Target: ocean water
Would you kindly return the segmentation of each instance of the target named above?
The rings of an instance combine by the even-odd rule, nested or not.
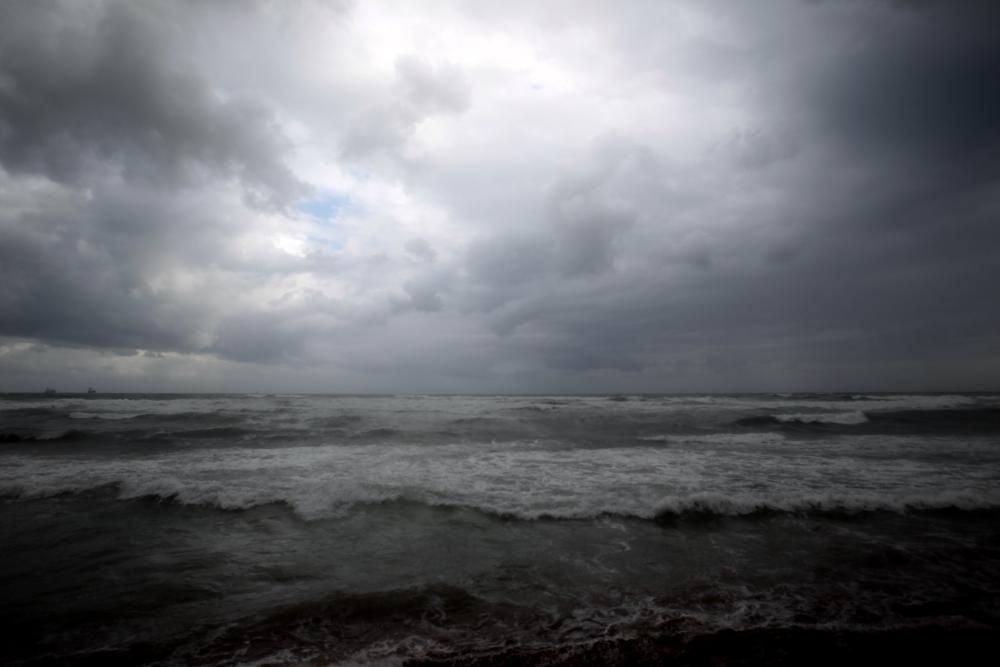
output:
[[[783,394],[779,395],[547,396],[96,395],[0,395],[0,611],[8,639],[0,647],[4,664],[512,664],[710,662],[714,655],[757,655],[755,662],[780,662],[809,646],[844,652],[846,647],[911,645],[915,638],[995,647],[1000,620],[1000,395]]]

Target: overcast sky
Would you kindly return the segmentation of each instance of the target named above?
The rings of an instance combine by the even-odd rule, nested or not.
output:
[[[448,392],[571,392],[999,389],[1000,368],[1000,2],[928,1],[589,2],[578,0],[376,2],[11,0],[0,3],[0,390],[64,390]]]

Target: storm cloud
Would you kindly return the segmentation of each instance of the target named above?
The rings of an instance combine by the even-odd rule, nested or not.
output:
[[[838,1],[546,3],[153,2],[41,0],[0,7],[0,390],[100,386],[109,390],[470,391],[995,390],[1000,372],[1000,14],[995,3]]]

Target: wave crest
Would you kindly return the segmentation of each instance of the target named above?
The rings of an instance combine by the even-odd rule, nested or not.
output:
[[[970,493],[936,493],[896,495],[858,494],[733,496],[716,493],[700,493],[668,496],[644,509],[630,509],[610,503],[573,506],[528,507],[457,498],[435,497],[431,494],[400,490],[355,488],[320,494],[286,494],[264,490],[250,492],[226,488],[220,484],[192,486],[177,479],[162,478],[156,480],[112,482],[85,487],[64,486],[30,490],[18,487],[0,488],[0,497],[10,500],[27,501],[68,495],[91,496],[106,493],[105,498],[118,501],[144,500],[186,506],[197,506],[226,511],[246,511],[269,505],[284,505],[304,520],[340,519],[355,511],[391,510],[405,512],[407,507],[433,507],[443,509],[472,511],[506,520],[532,521],[559,520],[590,520],[613,516],[643,520],[668,521],[680,519],[747,518],[781,515],[854,515],[946,511],[970,512],[1000,510],[1000,496],[985,497]]]
[[[972,511],[984,511],[1000,509],[1000,497],[986,498],[970,493],[938,493],[934,494],[909,494],[894,496],[870,494],[817,495],[756,497],[734,497],[717,494],[699,494],[666,498],[660,504],[656,513],[656,519],[668,519],[688,516],[695,517],[734,517],[785,514],[832,515],[854,515],[884,512],[889,513],[899,513],[947,510]]]
[[[71,429],[52,435],[41,435],[10,432],[0,433],[0,443],[34,443],[57,442],[74,441],[97,437],[95,433],[77,429]]]

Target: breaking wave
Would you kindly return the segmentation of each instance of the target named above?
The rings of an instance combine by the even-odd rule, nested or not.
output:
[[[977,408],[959,408],[904,410],[883,410],[828,412],[804,412],[800,413],[753,415],[735,420],[732,424],[739,427],[805,430],[812,428],[827,431],[895,433],[963,433],[976,432],[991,433],[1000,431],[1000,409],[993,407]]]
[[[122,501],[153,501],[157,503],[196,506],[225,511],[246,511],[265,506],[280,505],[287,507],[300,518],[311,521],[342,518],[353,512],[386,510],[404,512],[409,507],[429,507],[454,510],[466,510],[506,520],[589,520],[614,517],[661,521],[737,517],[753,518],[777,515],[858,516],[880,513],[900,514],[945,511],[975,512],[1000,510],[1000,494],[984,495],[966,492],[911,493],[897,495],[881,494],[810,494],[728,495],[717,493],[699,493],[665,496],[645,507],[636,507],[607,498],[603,502],[569,506],[555,502],[530,507],[513,503],[497,503],[486,499],[450,498],[418,491],[363,488],[343,489],[315,495],[296,494],[263,489],[256,492],[226,488],[220,485],[190,485],[175,479],[113,482],[91,486],[69,485],[30,489],[15,486],[0,488],[0,497],[10,501],[27,501],[61,496]]]
[[[863,412],[858,411],[848,412],[811,414],[807,413],[780,415],[775,415],[776,421],[787,423],[809,423],[832,424],[861,424],[868,421],[867,415]]]
[[[61,442],[82,440],[97,437],[95,433],[77,429],[71,429],[52,435],[41,435],[10,432],[4,433],[0,433],[0,443],[30,443]]]

